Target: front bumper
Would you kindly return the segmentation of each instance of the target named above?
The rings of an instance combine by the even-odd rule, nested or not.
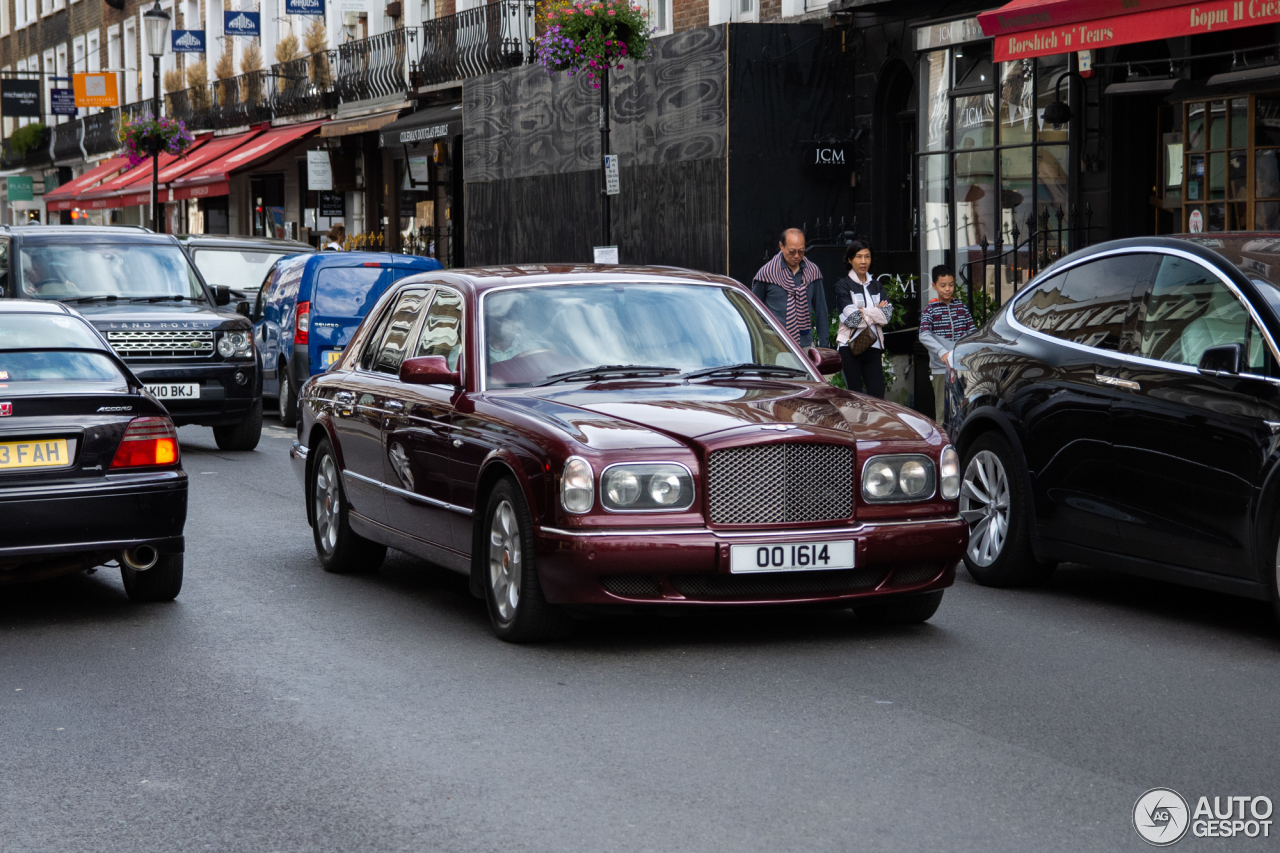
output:
[[[657,528],[649,530],[572,531],[549,527],[539,528],[535,538],[539,575],[547,601],[557,604],[688,604],[732,605],[792,602],[837,602],[877,595],[929,591],[950,586],[967,542],[968,525],[958,517],[900,522],[879,522],[801,531],[730,533],[702,528]],[[802,571],[736,575],[729,572],[731,545],[797,544],[850,539],[855,542],[854,570]]]
[[[256,360],[213,362],[187,365],[175,364],[147,364],[126,360],[127,364],[142,383],[147,385],[166,383],[197,383],[200,387],[199,399],[183,400],[161,400],[176,425],[193,424],[212,426],[237,424],[248,414],[256,399],[261,398],[261,377]],[[238,382],[237,374],[244,379]]]
[[[183,532],[187,507],[187,476],[181,470],[157,473],[108,475],[97,483],[24,486],[0,489],[0,518],[5,519],[0,531],[0,573],[13,566],[54,556],[114,552],[144,544],[154,545],[161,554],[181,553],[184,548]]]

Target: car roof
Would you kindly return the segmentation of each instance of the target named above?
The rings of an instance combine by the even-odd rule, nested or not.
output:
[[[177,239],[186,246],[212,248],[244,248],[277,249],[298,253],[311,253],[317,251],[315,247],[305,242],[288,239],[261,237],[252,237],[240,235],[198,235],[177,235]]]
[[[156,233],[146,229],[121,227],[67,226],[24,226],[11,229],[11,233],[20,237],[23,243],[57,245],[71,242],[96,244],[111,243],[141,245],[168,245],[177,247],[178,243],[172,235]]]
[[[304,262],[312,272],[327,267],[357,267],[366,264],[377,264],[381,266],[390,266],[416,268],[431,272],[435,268],[427,265],[438,263],[435,259],[414,255],[383,252],[343,252],[329,251],[309,254],[302,258],[282,259],[283,263]]]
[[[7,232],[17,235],[47,234],[60,234],[64,233],[117,235],[128,234],[161,236],[142,226],[127,225],[92,226],[88,225],[66,225],[53,224],[49,225],[29,225],[6,227]]]
[[[729,277],[685,268],[660,266],[629,266],[568,263],[564,264],[531,264],[440,270],[427,273],[425,279],[462,286],[479,294],[488,290],[515,285],[529,286],[549,284],[590,284],[594,283],[637,284],[713,284],[743,287],[741,283]],[[422,281],[424,276],[416,276],[413,280]]]
[[[0,299],[0,313],[44,314],[79,315],[68,307],[60,302],[49,300],[23,299]]]

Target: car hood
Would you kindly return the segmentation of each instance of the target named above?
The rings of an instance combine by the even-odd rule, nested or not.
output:
[[[79,304],[69,301],[68,306],[76,310],[101,331],[134,330],[204,330],[240,328],[249,329],[251,325],[248,319],[238,314],[218,312],[206,305],[183,303],[95,303]]]
[[[666,382],[614,382],[570,388],[539,388],[526,390],[509,401],[561,427],[583,442],[595,446],[638,446],[639,432],[657,433],[684,443],[704,440],[719,433],[754,426],[789,424],[842,433],[858,440],[885,441],[919,441],[937,433],[937,428],[925,417],[898,405],[813,382],[758,381],[719,381],[690,384]]]

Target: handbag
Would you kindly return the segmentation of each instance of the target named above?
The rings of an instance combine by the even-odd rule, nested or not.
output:
[[[847,345],[849,350],[852,355],[860,355],[870,348],[875,341],[876,343],[876,337],[870,325],[869,325],[849,341]]]

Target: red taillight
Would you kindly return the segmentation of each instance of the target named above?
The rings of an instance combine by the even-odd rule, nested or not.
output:
[[[111,464],[111,469],[177,465],[179,458],[178,440],[171,419],[164,417],[142,417],[133,419],[127,428]]]
[[[307,344],[309,338],[310,304],[307,300],[297,303],[295,315],[295,324],[293,342],[295,344]]]
[[[361,266],[368,267],[379,267],[382,265],[378,262],[364,262]]]

